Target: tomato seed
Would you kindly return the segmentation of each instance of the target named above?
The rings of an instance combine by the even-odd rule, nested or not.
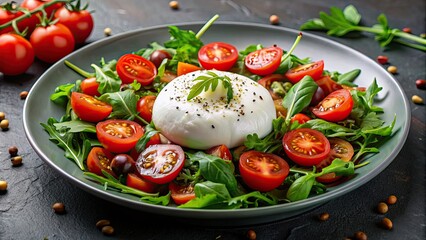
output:
[[[382,202],[380,202],[377,207],[377,209],[378,213],[383,214],[387,213],[388,211],[388,205],[386,203]]]
[[[8,186],[8,185],[7,181],[4,180],[0,180],[0,191],[6,191]]]
[[[0,121],[5,119],[5,113],[4,112],[0,112]]]
[[[396,66],[389,66],[387,69],[388,72],[392,74],[396,74],[398,69],[397,68]]]
[[[22,99],[26,99],[28,95],[28,91],[22,91],[20,94],[20,98]]]
[[[176,10],[179,9],[179,2],[177,1],[170,1],[169,3],[169,7],[172,9]]]
[[[397,201],[397,197],[394,195],[390,195],[387,200],[387,204],[392,205],[396,203]]]
[[[256,233],[254,230],[251,229],[247,231],[247,238],[250,240],[255,240],[257,238]]]
[[[99,220],[96,224],[96,226],[98,229],[102,229],[103,227],[111,225],[110,221],[105,219],[101,219],[103,220]]]
[[[280,19],[279,18],[277,15],[271,15],[269,19],[270,23],[270,24],[275,25],[279,24]]]
[[[319,215],[319,220],[322,221],[327,221],[329,218],[330,217],[329,213],[326,212]]]
[[[64,214],[65,212],[65,207],[63,203],[57,202],[56,204],[55,202],[52,206],[52,210],[53,209],[55,213],[60,214]]]
[[[12,166],[17,167],[17,166],[21,166],[22,164],[22,157],[20,156],[15,156],[11,158],[11,160]]]
[[[360,231],[356,232],[354,235],[354,239],[359,240],[366,240],[368,239],[366,234],[364,232]]]
[[[381,222],[381,226],[386,229],[389,230],[391,230],[393,228],[393,224],[391,220],[388,218],[383,218]]]
[[[381,55],[377,57],[377,61],[381,64],[387,64],[388,62],[388,57],[386,56]]]
[[[420,89],[426,90],[426,80],[422,79],[418,79],[417,81],[416,79],[416,86],[419,90]]]
[[[8,151],[10,155],[11,157],[12,155],[12,157],[17,155],[18,151],[18,148],[16,146],[12,146],[10,147],[9,147]]]
[[[104,235],[113,235],[114,233],[114,228],[111,226],[106,226],[102,227],[102,230],[101,230]]]
[[[2,120],[1,120],[0,124],[0,128],[3,130],[7,130],[9,127],[9,120],[5,119],[4,119]]]

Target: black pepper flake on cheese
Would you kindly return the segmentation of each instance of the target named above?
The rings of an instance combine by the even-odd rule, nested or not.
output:
[[[253,95],[256,95],[256,92],[253,92]]]
[[[179,108],[179,106],[176,106],[177,111]]]
[[[210,126],[214,129],[216,127],[213,125]]]
[[[237,119],[237,121],[240,121],[240,119]]]
[[[250,112],[253,113],[253,111]]]
[[[170,97],[170,100],[173,100],[173,97]]]
[[[187,111],[184,113],[188,114],[190,112]]]
[[[197,116],[202,116],[199,114],[197,114]]]
[[[262,100],[263,100],[263,97],[261,96],[258,97]]]
[[[257,100],[253,99],[253,103],[254,102]]]

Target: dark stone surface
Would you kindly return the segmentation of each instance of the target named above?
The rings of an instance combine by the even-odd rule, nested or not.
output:
[[[94,225],[100,219],[109,219],[117,232],[110,239],[245,239],[247,230],[254,229],[259,239],[341,239],[363,230],[370,239],[425,239],[425,161],[426,113],[425,106],[410,103],[412,116],[410,133],[404,147],[394,161],[380,174],[362,187],[309,212],[293,218],[262,225],[224,228],[191,225],[179,220],[132,210],[98,198],[72,185],[44,163],[32,149],[25,137],[21,120],[24,101],[19,98],[19,93],[30,88],[49,65],[36,61],[26,75],[15,77],[0,77],[0,111],[5,112],[10,122],[10,130],[0,132],[0,179],[8,180],[9,186],[7,192],[0,193],[0,239],[107,239]],[[390,26],[397,28],[410,27],[416,35],[425,32],[425,0],[394,1],[390,0],[341,1],[337,0],[323,1],[307,0],[297,1],[215,0],[181,0],[179,10],[171,10],[166,0],[151,1],[133,0],[120,1],[108,0],[92,0],[89,9],[94,10],[95,28],[89,40],[91,42],[103,39],[103,28],[110,27],[115,34],[139,28],[182,22],[204,21],[217,13],[221,15],[220,20],[269,24],[269,16],[276,13],[281,19],[279,25],[297,29],[304,21],[318,16],[319,11],[327,11],[330,6],[344,7],[350,2],[356,6],[363,17],[362,24],[373,26],[379,13],[386,13]],[[426,100],[426,92],[416,88],[415,79],[426,79],[426,58],[424,52],[394,45],[391,50],[383,52],[371,35],[366,34],[359,38],[334,38],[318,32],[318,35],[327,37],[351,47],[374,59],[379,55],[388,55],[391,64],[399,68],[396,78],[401,84],[409,98],[416,93]],[[393,221],[394,227],[391,231],[379,228],[378,223],[383,216],[376,213],[376,204],[394,193],[398,198],[397,204],[391,206],[386,216]],[[11,145],[17,145],[25,163],[20,167],[11,167],[8,150]],[[51,205],[57,201],[65,203],[67,213],[63,215],[54,214]],[[316,217],[323,212],[330,213],[330,220],[320,223]]]

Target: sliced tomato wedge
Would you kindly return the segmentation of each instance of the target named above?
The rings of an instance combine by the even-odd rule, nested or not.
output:
[[[258,75],[263,76],[271,74],[277,70],[280,64],[283,53],[282,49],[278,47],[268,47],[270,48],[265,48],[254,51],[247,55],[245,59],[245,65],[248,70],[253,73]]]
[[[93,147],[90,151],[87,158],[86,162],[88,170],[88,171],[96,174],[100,176],[104,176],[102,172],[102,170],[103,170],[114,176],[116,176],[115,175],[110,166],[112,160],[114,156],[112,153],[104,148],[100,147]]]
[[[299,128],[286,133],[283,138],[283,143],[284,149],[288,157],[293,161],[299,165],[304,166],[313,166],[318,164],[327,157],[330,151],[330,144],[327,138],[319,131],[307,128]]]
[[[354,103],[351,94],[348,90],[344,89],[340,89],[331,93],[321,101],[318,105],[313,108],[312,113],[319,118],[332,122],[336,122],[341,121],[347,118],[350,114]]]
[[[195,191],[194,193],[194,188],[191,184],[183,185],[178,184],[173,181],[171,182],[170,182],[168,186],[171,193],[171,197],[176,204],[179,205],[183,204],[195,198],[196,198]]]
[[[96,125],[96,131],[97,137],[102,146],[112,152],[117,153],[125,153],[134,148],[138,140],[142,137],[144,133],[144,129],[138,123],[128,120],[123,120],[113,119],[100,122]]]
[[[149,193],[153,193],[157,191],[158,185],[147,180],[141,177],[138,177],[136,173],[129,173],[128,175],[127,173],[126,184],[127,186]]]
[[[100,94],[98,91],[99,85],[100,85],[96,80],[96,78],[87,78],[82,81],[80,85],[81,91],[85,94],[92,96],[100,96]]]
[[[184,151],[179,145],[169,144],[159,144],[157,145],[153,145],[147,148],[140,154],[136,164],[137,170],[138,168],[139,175],[152,182],[159,184],[163,184],[168,183],[174,180],[182,169],[184,165],[185,157]]]
[[[156,96],[152,95],[148,95],[140,98],[137,103],[137,111],[139,112],[139,116],[149,123],[152,119],[152,112],[154,101],[155,103]]]
[[[308,75],[309,76],[313,79],[315,80],[319,79],[322,75],[324,68],[324,64],[323,60],[320,60],[320,61],[298,66],[288,70],[285,74],[286,78],[294,84],[298,82],[304,77]]]
[[[274,154],[252,150],[241,154],[239,161],[239,170],[242,178],[245,184],[252,189],[264,192],[270,191],[280,186],[285,179],[288,175],[289,171],[289,166],[285,160],[278,156]]]
[[[274,93],[272,89],[271,88],[272,83],[278,81],[278,82],[282,82],[286,79],[284,75],[282,74],[271,74],[261,78],[258,82],[259,84],[266,88],[269,92],[273,99],[274,100],[279,99],[282,97]]]
[[[329,95],[330,93],[343,88],[342,85],[339,84],[333,80],[332,80],[330,76],[326,75],[327,76],[323,76],[318,79],[315,80],[315,81],[319,87],[323,90],[325,96]]]
[[[178,62],[177,69],[177,76],[179,76],[192,72],[197,71],[203,69],[195,65],[187,63],[182,62]]]
[[[84,93],[72,92],[71,97],[71,106],[73,110],[81,120],[92,122],[97,122],[101,121],[106,118],[111,114],[112,110],[112,106],[93,97]]]
[[[130,84],[135,80],[144,86],[150,85],[154,80],[154,79],[157,74],[157,69],[154,64],[150,61],[138,55],[134,54],[126,54],[119,58],[116,68],[117,73],[124,84],[125,83]]]
[[[238,59],[238,52],[237,48],[230,44],[222,42],[213,42],[202,46],[198,53],[198,59],[200,63],[203,68],[208,70],[213,69],[224,71],[231,69]]]

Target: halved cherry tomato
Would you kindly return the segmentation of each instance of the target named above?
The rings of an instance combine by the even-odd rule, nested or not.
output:
[[[112,153],[104,148],[100,147],[93,147],[90,151],[87,158],[86,162],[88,169],[88,171],[96,174],[100,176],[104,176],[102,172],[102,170],[103,170],[114,176],[115,176],[114,172],[112,170],[110,165],[111,161],[114,156]]]
[[[184,166],[185,159],[185,155],[183,149],[179,145],[169,144],[160,144],[156,145],[153,145],[147,148],[140,154],[136,164],[139,174],[146,179],[152,182],[159,184],[163,184],[168,183],[175,179]]]
[[[134,54],[126,54],[121,56],[118,61],[116,67],[117,73],[122,81],[122,82],[127,84],[131,83],[135,80],[144,86],[150,85],[154,80],[154,79],[157,74],[157,69],[154,64],[150,61],[138,55]]]
[[[169,83],[170,82],[176,78],[177,77],[177,73],[175,73],[171,72],[173,71],[165,70],[162,77],[160,79],[161,82]],[[179,72],[179,68],[178,66],[178,70]],[[178,65],[179,67],[179,62]]]
[[[322,59],[320,61],[298,66],[288,70],[285,74],[285,75],[289,81],[290,81],[294,84],[298,82],[304,77],[308,74],[312,79],[316,80],[319,79],[322,75],[324,67],[324,63]]]
[[[271,87],[272,83],[277,81],[281,82],[285,80],[285,76],[282,74],[272,74],[261,78],[258,82],[258,83],[267,89],[274,100],[282,98],[279,96],[272,91]]]
[[[281,62],[281,58],[283,54],[283,50],[278,47],[268,47],[270,48],[265,48],[252,52],[246,56],[245,61],[245,65],[249,71],[255,74],[263,76],[271,74],[277,70]]]
[[[137,111],[139,112],[139,116],[149,123],[152,119],[152,112],[154,101],[155,103],[156,96],[152,95],[148,95],[140,98],[137,103]]]
[[[179,76],[192,72],[199,70],[203,69],[195,65],[187,63],[182,62],[178,62],[177,69],[177,76]]]
[[[333,80],[332,80],[330,76],[326,75],[327,76],[323,76],[318,79],[314,79],[317,84],[323,91],[325,95],[326,96],[330,94],[330,93],[343,88],[342,85],[339,84]]]
[[[352,145],[348,142],[342,139],[338,138],[329,138],[330,146],[330,153],[328,157],[317,165],[316,167],[318,172],[319,172],[325,167],[331,164],[331,163],[335,158],[339,158],[342,160],[347,162],[351,160],[354,154],[354,150]],[[340,176],[336,176],[336,174],[334,173],[330,173],[326,174],[316,178],[316,180],[322,183],[328,183],[336,181],[342,177]]]
[[[238,59],[238,50],[232,45],[227,43],[221,42],[213,42],[202,46],[198,53],[198,59],[202,67],[209,70],[214,69],[224,71],[231,69]]]
[[[308,116],[302,113],[298,113],[296,114],[291,118],[290,122],[292,123],[296,121],[300,122],[299,123],[299,124],[303,124],[312,119]]]
[[[185,185],[180,185],[172,181],[172,182],[169,183],[169,189],[171,193],[171,196],[174,202],[178,205],[184,204],[185,203],[195,198],[196,198],[196,196],[194,190],[194,186],[190,185],[191,184]]]
[[[325,98],[316,106],[312,109],[313,114],[319,118],[332,122],[336,122],[341,121],[347,118],[350,114],[354,103],[351,94],[348,90],[344,89],[340,89],[331,93]]]
[[[100,84],[96,81],[96,78],[92,77],[94,78],[88,78],[83,80],[80,85],[81,91],[85,94],[92,96],[100,96],[100,94],[98,91],[98,89]]]
[[[211,155],[219,157],[225,160],[229,160],[232,161],[232,155],[229,149],[226,145],[220,145],[213,147],[207,150],[206,149],[206,153],[210,154]]]
[[[93,97],[84,93],[72,92],[71,97],[71,104],[72,108],[79,118],[85,121],[92,122],[98,122],[106,118],[111,114],[112,110],[112,106]]]
[[[143,136],[144,132],[143,128],[137,123],[133,121],[127,120],[112,119],[100,122],[96,125],[96,131],[97,137],[100,143],[108,150],[115,153],[124,153],[134,148],[138,140]]]
[[[299,165],[304,166],[311,166],[319,164],[323,160],[327,157],[330,151],[330,144],[327,138],[319,131],[307,128],[299,128],[286,133],[283,138],[283,143],[284,149],[288,157],[292,160]]]
[[[147,180],[137,176],[137,174],[133,173],[129,173],[128,175],[127,173],[126,185],[133,188],[143,191],[143,192],[152,193],[156,192],[158,185]]]
[[[275,154],[267,153],[252,150],[241,154],[239,161],[239,170],[244,183],[252,189],[264,192],[270,191],[281,185],[287,176],[289,172],[289,166],[285,160]]]

